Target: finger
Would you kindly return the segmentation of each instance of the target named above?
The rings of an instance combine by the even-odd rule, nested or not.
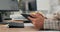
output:
[[[34,21],[34,18],[28,17],[31,21]]]
[[[37,13],[36,12],[37,16],[41,16],[44,17],[41,13]]]
[[[30,14],[30,16],[35,17],[37,16],[34,14]]]
[[[34,25],[35,23],[35,19],[34,18],[28,17],[32,22]]]

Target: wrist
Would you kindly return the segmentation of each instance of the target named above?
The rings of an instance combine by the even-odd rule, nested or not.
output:
[[[32,23],[34,24],[34,28],[39,29],[37,30],[42,29],[43,29],[44,25],[44,23],[42,22],[38,23]]]

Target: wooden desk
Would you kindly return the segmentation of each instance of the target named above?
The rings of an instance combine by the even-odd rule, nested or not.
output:
[[[34,28],[35,27],[29,26],[30,27],[27,26],[23,28],[9,28],[5,25],[0,24],[0,32],[16,32],[27,31],[39,31]],[[16,21],[10,20],[8,21],[16,22],[23,23],[23,21]]]

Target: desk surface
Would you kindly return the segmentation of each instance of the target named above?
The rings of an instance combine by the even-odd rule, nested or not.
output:
[[[23,27],[25,28],[8,28],[8,26],[6,25],[0,24],[0,32],[38,32],[36,31],[41,32],[49,32],[47,31],[39,31],[32,26],[27,26],[27,25]],[[23,23],[23,21],[19,20],[20,21],[9,20],[5,20],[3,21],[14,22]],[[60,32],[60,31],[50,31],[53,32]],[[26,22],[26,24],[27,24],[27,23]]]
[[[37,30],[32,26],[26,26],[23,28],[8,28],[7,25],[4,25],[0,24],[0,31],[3,32],[15,32],[26,31],[39,31]],[[10,22],[13,21],[11,22],[16,22],[23,23],[23,21],[19,21],[9,20]]]

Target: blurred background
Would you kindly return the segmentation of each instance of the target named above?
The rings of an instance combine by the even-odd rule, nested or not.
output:
[[[31,12],[39,11],[43,12],[43,13],[45,16],[49,14],[53,14],[52,13],[59,10],[60,8],[60,0],[17,0],[19,4],[18,3],[19,7],[19,11],[9,12],[1,12],[3,13],[3,17],[6,18],[13,18],[15,14],[17,18],[17,15],[20,16],[20,14],[25,13],[27,14]],[[19,18],[19,17],[18,16],[18,18]]]

